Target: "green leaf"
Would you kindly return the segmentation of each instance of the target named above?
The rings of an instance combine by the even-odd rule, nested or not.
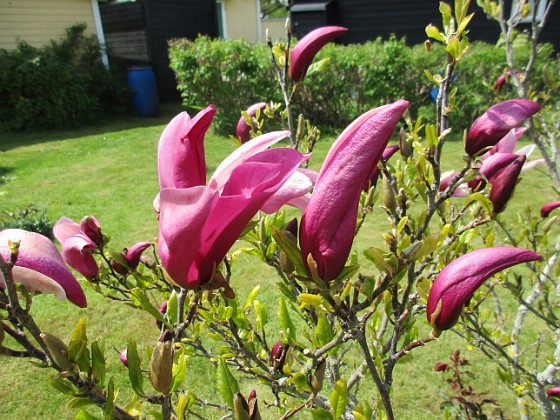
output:
[[[464,31],[474,15],[474,13],[471,13],[470,15],[465,18],[461,21],[460,22],[457,32],[460,35]]]
[[[99,418],[91,414],[84,410],[82,410],[76,415],[75,420],[99,420]]]
[[[301,252],[296,243],[289,239],[284,231],[279,229],[274,226],[271,226],[272,235],[275,240],[282,251],[284,251],[286,255],[290,261],[294,266],[298,274],[303,276],[307,276],[307,271],[303,261]]]
[[[313,419],[316,420],[332,420],[332,415],[330,411],[322,408],[318,408],[314,409],[310,409],[309,411],[311,414]]]
[[[112,412],[114,405],[115,396],[114,391],[114,383],[112,378],[111,378],[107,387],[106,396],[106,401],[105,405],[103,409],[104,413],[104,419],[108,420],[112,418]]]
[[[320,346],[323,346],[330,342],[333,338],[333,334],[331,328],[327,315],[323,312],[319,312],[316,330],[317,337],[319,341]]]
[[[135,340],[132,338],[128,340],[127,351],[127,358],[129,378],[130,378],[132,388],[137,395],[144,396],[143,387],[143,376],[141,368],[136,344]]]
[[[243,306],[243,310],[244,312],[248,310],[252,305],[256,298],[258,294],[260,289],[260,285],[256,285],[251,291],[246,299],[244,304]]]
[[[221,396],[225,403],[233,410],[233,397],[235,393],[239,392],[239,388],[238,384],[236,380],[230,372],[225,359],[221,358],[219,360],[217,371],[217,386]]]
[[[493,210],[493,204],[488,197],[487,197],[480,193],[476,192],[468,196],[465,201],[465,206],[469,205],[473,202],[475,201],[479,203],[484,209],[488,214],[492,214]]]
[[[297,298],[297,302],[300,304],[304,304],[309,305],[315,307],[319,307],[321,304],[321,297],[322,296],[313,294],[305,293],[301,293]]]
[[[178,358],[178,363],[173,365],[173,380],[171,390],[171,392],[175,392],[177,390],[182,386],[184,382],[186,377],[187,363],[187,356],[181,354]]]
[[[445,38],[444,34],[441,33],[438,28],[433,25],[429,24],[425,29],[426,35],[429,37],[441,42],[445,42]]]
[[[178,298],[177,294],[174,289],[173,291],[168,299],[166,315],[167,319],[172,323],[176,322],[177,318],[178,310]]]
[[[328,57],[321,60],[312,63],[309,67],[306,74],[306,77],[311,75],[315,73],[318,73],[324,71],[327,67],[330,60]]]
[[[254,309],[255,311],[256,319],[258,327],[262,330],[267,323],[268,321],[266,308],[264,304],[257,300],[255,300],[253,304]]]
[[[339,281],[351,278],[353,276],[357,273],[359,272],[360,266],[359,264],[355,264],[353,265],[345,266],[342,270],[340,274],[336,277],[335,281]]]
[[[288,339],[289,344],[293,345],[296,338],[296,330],[294,325],[290,317],[284,298],[281,296],[279,300],[279,307],[278,314],[280,326],[284,331]]]
[[[100,387],[104,387],[106,370],[104,352],[104,341],[101,337],[96,341],[92,342],[91,346],[92,368],[92,374],[93,378],[97,380]]]
[[[296,387],[298,391],[303,392],[310,391],[310,387],[307,375],[301,372],[295,372],[292,377],[293,382]]]
[[[71,396],[75,395],[76,391],[72,384],[71,384],[68,380],[61,378],[56,377],[51,379],[51,385],[57,390],[62,393],[66,395],[71,395]]]
[[[343,415],[346,408],[348,395],[347,394],[347,382],[342,379],[337,381],[332,392],[330,396],[330,405],[334,413],[334,419],[338,419]]]
[[[78,322],[74,330],[68,346],[68,356],[70,361],[77,363],[81,371],[88,372],[90,368],[90,361],[86,328],[86,318],[81,318]]]
[[[368,260],[372,261],[380,271],[385,272],[392,273],[393,270],[390,264],[385,261],[384,254],[383,250],[378,248],[373,247],[366,250],[364,250],[364,254]]]
[[[66,403],[66,408],[70,410],[72,409],[76,409],[85,407],[93,404],[95,403],[86,398],[79,398],[77,397],[72,399]]]
[[[154,317],[161,322],[164,322],[164,317],[159,311],[150,301],[143,290],[136,288],[131,290],[131,295],[133,303],[138,307],[142,308],[149,313]]]

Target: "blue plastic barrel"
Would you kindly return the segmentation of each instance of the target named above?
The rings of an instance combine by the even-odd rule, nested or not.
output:
[[[141,117],[153,117],[159,115],[159,99],[155,77],[151,67],[133,67],[128,70],[128,82],[132,97],[132,104],[135,114]]]

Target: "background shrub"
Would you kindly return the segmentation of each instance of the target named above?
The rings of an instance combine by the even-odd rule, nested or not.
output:
[[[109,73],[101,62],[99,46],[95,37],[86,37],[84,33],[86,24],[78,24],[68,29],[66,38],[59,42],[52,41],[50,46],[39,49],[33,47],[22,41],[13,52],[0,49],[0,129],[14,131],[26,128],[51,128],[74,127],[86,123],[91,123],[108,114],[125,110],[128,105],[128,98],[126,84]]]
[[[435,115],[435,106],[430,94],[437,86],[424,75],[424,69],[434,74],[444,75],[445,50],[439,45],[433,45],[429,54],[424,45],[408,46],[405,40],[391,37],[387,40],[378,39],[370,42],[345,46],[330,43],[321,51],[316,59],[330,58],[323,70],[309,75],[295,99],[294,110],[302,113],[322,129],[339,129],[367,110],[403,97],[410,101],[410,111],[414,117],[421,116],[433,119]],[[171,66],[175,73],[185,106],[201,109],[211,103],[217,107],[218,113],[213,126],[220,135],[233,134],[241,111],[257,101],[282,101],[270,60],[270,52],[266,45],[237,40],[214,40],[202,35],[194,41],[179,39],[171,42],[169,51]],[[484,112],[492,101],[516,97],[515,89],[505,86],[499,93],[493,89],[495,80],[504,73],[506,65],[505,52],[500,42],[496,45],[482,42],[473,42],[471,51],[460,64],[452,84],[460,90],[461,102],[455,104],[450,123],[459,130],[468,129],[468,124]],[[543,69],[548,65],[558,67],[558,63],[549,59],[555,54],[552,45],[541,45],[532,85],[545,87],[542,81]],[[514,45],[520,57],[529,57],[529,45],[525,35],[519,34]]]

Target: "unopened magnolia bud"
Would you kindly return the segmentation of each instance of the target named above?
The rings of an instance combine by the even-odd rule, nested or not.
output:
[[[383,203],[390,211],[394,211],[397,207],[397,203],[394,190],[393,189],[388,178],[384,175],[382,184],[383,190]]]
[[[296,134],[296,139],[300,139],[303,138],[305,127],[305,120],[303,114],[300,114],[298,118],[298,124]]]
[[[259,413],[257,395],[255,390],[252,390],[249,396],[248,400],[249,410],[250,420],[261,420],[260,411]]]
[[[41,333],[40,335],[47,347],[52,357],[54,362],[60,367],[65,370],[71,370],[71,364],[68,358],[68,348],[66,344],[58,337],[52,334],[48,333]]]
[[[558,217],[559,216],[554,216],[548,220],[543,229],[543,233],[547,233],[555,222],[557,221]]]
[[[243,395],[240,392],[234,393],[233,402],[234,420],[250,420],[249,410],[249,406]]]
[[[161,342],[158,341],[154,347],[149,366],[149,377],[155,389],[163,394],[168,394],[171,389],[173,376],[172,374],[173,360],[173,350],[171,341]]]
[[[298,226],[296,217],[286,225],[285,230],[286,238],[295,245],[297,246],[297,232]],[[278,254],[279,262],[281,268],[284,273],[289,274],[294,271],[294,266],[284,251],[280,249]]]
[[[283,342],[278,341],[274,346],[271,351],[271,355],[269,361],[269,366],[273,368],[276,371],[282,371],[286,358],[289,346],[286,344],[281,343]]]
[[[428,54],[429,52],[430,54],[432,45],[431,41],[427,40],[426,39],[424,46],[425,44],[425,49]]]
[[[315,395],[319,393],[322,389],[323,385],[324,377],[326,369],[326,361],[322,360],[324,361],[320,362],[315,371],[315,372],[311,377],[311,382],[312,390]]]
[[[287,34],[291,34],[291,22],[290,18],[287,18],[285,24],[285,29]]]

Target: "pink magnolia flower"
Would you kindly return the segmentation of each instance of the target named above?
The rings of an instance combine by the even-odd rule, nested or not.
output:
[[[62,217],[57,222],[53,228],[54,237],[62,244],[62,256],[65,262],[85,277],[88,278],[95,278],[99,273],[99,268],[92,254],[97,247],[96,243],[82,230],[81,225],[66,217]],[[87,218],[95,220],[92,215]]]
[[[458,175],[458,171],[447,171],[443,173],[442,172],[440,181],[439,190],[441,192],[445,191],[449,186],[454,177]],[[467,184],[463,183],[458,185],[452,195],[454,197],[466,197],[468,194],[468,188]]]
[[[521,248],[505,247],[495,247],[476,250],[468,253],[458,258],[446,266],[437,277],[433,284],[429,294],[427,306],[427,317],[430,324],[438,330],[446,330],[452,328],[457,322],[465,304],[469,301],[477,289],[490,277],[500,271],[520,263],[540,260],[541,256],[535,252]]]
[[[53,293],[56,298],[61,300],[66,298],[79,307],[87,307],[87,299],[78,282],[66,265],[54,244],[46,237],[37,233],[29,232],[19,229],[8,229],[0,232],[0,255],[7,261],[10,257],[9,241],[20,241],[19,252],[13,271],[14,281],[23,284],[30,293]],[[0,275],[0,288],[5,288],[4,280]]]
[[[529,158],[535,148],[535,145],[528,145],[516,150],[517,143],[520,137],[526,132],[527,128],[517,128],[511,130],[493,147],[479,158],[482,162],[482,167],[484,167],[485,161],[496,154],[505,153],[514,153],[519,156],[523,155]],[[544,159],[537,159],[530,161],[526,161],[522,169],[522,173],[544,163]]]
[[[250,140],[250,135],[251,127],[247,123],[244,117],[245,116],[241,116],[237,123],[236,134],[237,138],[239,139],[242,144]],[[266,102],[259,102],[249,107],[246,111],[250,118],[254,118],[258,110],[262,111],[266,108],[267,104]]]
[[[211,106],[191,119],[185,113],[177,116],[163,132],[158,148],[158,170],[161,190],[159,197],[160,222],[158,248],[163,265],[171,279],[182,287],[194,289],[211,281],[219,264],[249,221],[286,182],[307,157],[292,149],[284,148],[266,149],[272,144],[289,135],[287,131],[270,133],[256,138],[239,147],[219,165],[206,186],[206,167],[203,145],[204,134],[210,123],[214,110]]]
[[[487,147],[494,146],[501,139],[512,129],[519,127],[524,121],[540,110],[540,105],[533,101],[522,99],[514,99],[501,102],[491,107],[481,116],[474,122],[470,128],[465,144],[465,149],[468,154],[472,156],[477,154]]]
[[[499,170],[491,177],[488,180],[492,187],[490,191],[489,198],[493,205],[493,210],[495,214],[502,212],[505,208],[507,203],[513,194],[516,184],[526,158],[525,156],[517,156],[511,163],[504,168]]]
[[[548,217],[549,213],[553,210],[559,207],[560,207],[560,201],[554,201],[546,204],[542,207],[540,212],[541,216],[541,217],[545,218]]]
[[[96,218],[90,215],[91,216],[85,216],[80,222],[80,228],[83,233],[89,238],[98,246],[103,245],[103,236],[100,223],[98,222]]]
[[[122,254],[122,259],[126,261],[126,267],[117,261],[112,261],[112,266],[118,273],[122,274],[126,274],[129,269],[134,270],[137,268],[141,260],[142,253],[153,244],[151,242],[143,241],[145,242],[140,242],[125,250]]]
[[[290,56],[290,60],[289,75],[291,80],[295,81],[299,81],[305,78],[308,69],[316,55],[324,45],[345,33],[347,28],[336,26],[327,26],[313,30],[302,38],[293,49]]]
[[[337,277],[344,266],[350,251],[354,236],[359,199],[364,185],[368,179],[372,166],[377,164],[399,120],[408,106],[408,101],[400,100],[395,103],[379,107],[369,111],[358,118],[345,129],[332,146],[321,169],[311,200],[302,216],[300,230],[300,242],[303,258],[306,265],[311,257],[317,265],[318,274],[322,280],[329,281]]]
[[[547,389],[546,393],[548,397],[560,398],[560,387],[552,387],[548,389]]]

